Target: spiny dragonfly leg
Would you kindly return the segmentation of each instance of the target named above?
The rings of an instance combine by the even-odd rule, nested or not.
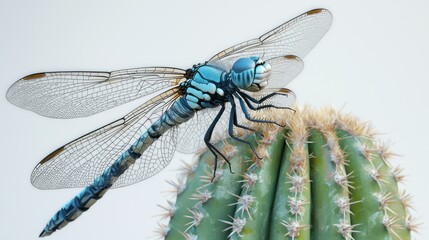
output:
[[[212,144],[210,142],[211,137],[214,129],[220,118],[224,112],[225,108],[225,104],[222,104],[220,110],[211,124],[208,129],[204,137],[204,141],[209,150],[212,152],[215,157],[214,166],[214,168],[212,180],[213,181],[216,175],[217,166],[218,154],[229,164],[229,168],[231,173],[232,173],[231,165],[227,158]]]
[[[266,108],[286,109],[291,111],[296,112],[295,110],[289,107],[283,107],[275,106],[271,104],[268,104],[256,107],[252,105],[249,101],[249,100],[253,102],[253,103],[260,104],[264,102],[266,100],[277,95],[285,95],[275,92],[274,92],[265,96],[260,99],[259,100],[252,97],[245,93],[240,91],[238,93],[244,100],[249,108],[253,110],[258,110]]]
[[[281,127],[285,127],[281,125],[274,121],[258,119],[251,118],[249,113],[242,98],[240,96],[236,95],[236,96],[238,99],[243,112],[245,116],[249,121],[263,123],[268,123],[275,124]],[[247,105],[250,109],[254,110],[254,107],[248,104]]]
[[[250,143],[246,141],[241,139],[234,136],[233,132],[233,128],[234,122],[237,122],[236,117],[236,105],[233,97],[231,97],[230,96],[229,101],[231,104],[231,110],[230,115],[228,132],[230,137],[237,141],[244,143],[246,143],[251,149],[257,158],[262,159],[256,152],[256,151],[253,145]]]

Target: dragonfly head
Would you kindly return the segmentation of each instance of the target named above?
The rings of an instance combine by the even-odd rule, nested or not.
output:
[[[271,74],[271,67],[268,63],[257,57],[252,56],[248,58],[241,58],[236,61],[233,65],[230,74],[233,82],[238,88],[249,91],[255,92],[259,91],[263,89],[267,86],[268,82],[267,82]]]

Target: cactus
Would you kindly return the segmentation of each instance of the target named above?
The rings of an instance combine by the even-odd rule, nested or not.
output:
[[[236,128],[234,133],[257,147],[256,152],[262,159],[257,158],[247,145],[228,139],[215,145],[230,159],[230,166],[221,159],[215,177],[212,182],[214,156],[208,151],[201,154],[195,166],[188,165],[184,180],[179,180],[180,184],[175,184],[178,194],[176,203],[169,202],[164,215],[171,218],[168,225],[160,225],[159,232],[164,239],[299,239],[410,239],[410,232],[418,227],[410,213],[410,196],[398,190],[397,184],[404,179],[400,168],[392,168],[389,160],[393,155],[385,145],[376,141],[374,132],[368,123],[361,123],[355,118],[328,108],[316,111],[306,107],[295,112],[274,110],[263,112],[264,118],[268,117],[287,127],[282,128],[275,125],[246,123],[264,134],[263,137]]]

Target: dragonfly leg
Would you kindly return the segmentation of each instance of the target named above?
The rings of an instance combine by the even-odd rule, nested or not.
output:
[[[228,132],[230,137],[237,141],[247,144],[251,149],[257,158],[262,159],[256,152],[256,151],[253,145],[250,143],[235,136],[234,137],[233,130],[234,122],[237,122],[236,115],[236,107],[234,99],[232,97],[228,99],[231,104],[231,108],[229,124]]]
[[[235,116],[234,120],[233,125],[239,128],[245,129],[256,133],[262,137],[264,137],[264,136],[261,132],[249,127],[239,124],[238,124],[237,120],[237,116],[235,112]]]
[[[259,131],[258,131],[255,129],[239,124],[237,121],[236,107],[234,107],[234,112],[233,125],[239,128],[245,129],[250,131],[256,133],[262,137],[264,137],[264,135]],[[235,101],[234,104],[235,106]]]
[[[212,144],[210,142],[211,137],[214,129],[220,118],[224,112],[225,108],[226,107],[223,103],[220,110],[211,124],[208,129],[204,137],[204,141],[209,150],[212,152],[215,157],[214,166],[214,170],[213,174],[212,181],[214,180],[216,174],[217,166],[218,154],[228,163],[231,174],[232,172],[233,174],[232,170],[231,165],[228,159]]]
[[[253,110],[258,110],[266,108],[286,109],[291,111],[296,112],[295,110],[289,107],[281,107],[270,104],[259,106],[256,107],[251,104],[250,101],[254,103],[259,104],[263,103],[264,101],[269,99],[277,95],[285,95],[275,92],[274,92],[265,96],[258,100],[243,92],[239,91],[238,93],[244,100],[249,108]]]
[[[245,116],[249,121],[263,123],[269,123],[277,125],[281,127],[285,127],[281,125],[274,121],[258,119],[251,118],[249,113],[242,98],[239,95],[235,94],[235,95],[238,99],[243,112]],[[246,104],[249,108],[253,110],[257,110],[249,103],[250,104]]]

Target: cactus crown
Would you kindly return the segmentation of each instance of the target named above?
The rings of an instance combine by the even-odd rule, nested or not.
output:
[[[403,180],[402,169],[398,167],[393,168],[389,161],[394,155],[385,144],[375,140],[376,133],[368,122],[364,123],[349,115],[342,114],[331,108],[316,110],[305,107],[295,112],[280,110],[264,111],[264,116],[259,116],[257,111],[254,117],[273,119],[286,127],[281,129],[277,125],[245,123],[262,132],[264,137],[258,137],[242,129],[235,129],[236,134],[257,146],[257,153],[262,159],[255,157],[248,146],[229,139],[218,143],[217,147],[229,158],[234,174],[230,173],[223,160],[212,183],[213,155],[209,152],[203,152],[194,166],[188,164],[184,171],[186,180],[179,180],[179,184],[173,184],[178,194],[176,203],[168,202],[164,216],[172,218],[167,226],[160,223],[159,235],[167,239],[349,239],[410,239],[410,231],[415,230],[418,225],[410,214],[410,195],[398,190],[397,183]]]

